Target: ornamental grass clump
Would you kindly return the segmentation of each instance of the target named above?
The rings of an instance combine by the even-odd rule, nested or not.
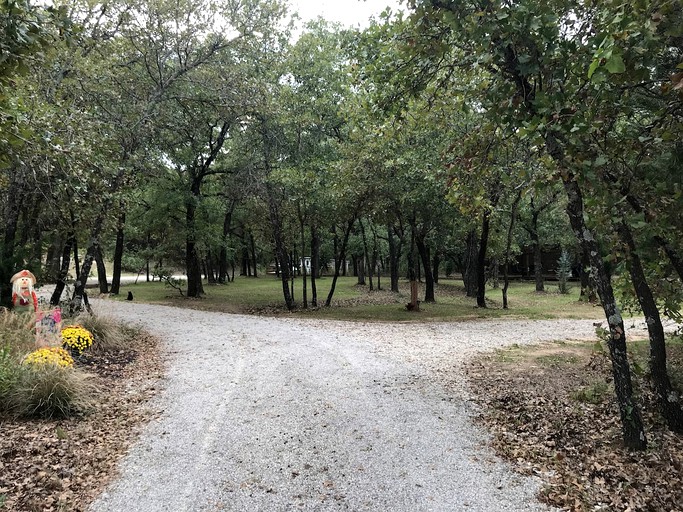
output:
[[[85,413],[91,411],[94,407],[98,389],[91,379],[90,375],[74,368],[61,366],[57,364],[26,364],[19,381],[11,393],[11,402],[16,413],[22,416],[47,418],[58,417],[68,417],[78,413]]]
[[[0,346],[4,347],[19,358],[32,350],[35,346],[35,315],[31,314],[18,314],[0,307]]]
[[[129,347],[129,337],[124,326],[112,317],[89,314],[83,314],[76,318],[76,321],[84,328],[92,333],[93,341],[92,350],[98,352],[108,352],[124,350]]]
[[[9,346],[0,348],[0,414],[5,414],[11,411],[14,405],[12,398],[12,394],[18,383],[20,381],[22,368],[20,364],[13,355]]]
[[[63,347],[68,350],[74,355],[78,356],[87,349],[93,345],[93,336],[88,330],[79,325],[72,325],[63,328],[61,331],[62,343]]]

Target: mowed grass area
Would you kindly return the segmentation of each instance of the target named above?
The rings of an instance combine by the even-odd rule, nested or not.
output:
[[[532,282],[512,282],[508,292],[509,310],[502,309],[502,294],[500,289],[490,288],[487,292],[488,308],[476,308],[476,299],[467,297],[461,280],[441,279],[436,288],[436,303],[420,303],[420,312],[408,312],[404,306],[409,302],[409,283],[401,280],[401,291],[398,295],[388,291],[389,279],[382,279],[382,290],[370,292],[368,286],[358,286],[356,277],[339,277],[331,307],[303,310],[302,305],[302,279],[297,277],[294,286],[294,295],[298,308],[291,313],[285,309],[281,281],[272,275],[256,278],[236,277],[235,281],[224,285],[204,285],[205,295],[199,299],[182,298],[178,291],[160,282],[129,284],[123,285],[118,299],[124,300],[130,290],[135,301],[230,313],[277,315],[283,314],[299,316],[343,320],[409,322],[461,320],[481,318],[522,318],[537,319],[560,318],[601,318],[602,310],[598,307],[578,301],[579,286],[573,287],[570,294],[564,295],[558,293],[555,285],[549,282],[544,293],[536,293]],[[331,276],[317,279],[318,303],[323,306],[332,282]],[[421,284],[420,299],[424,298],[424,292]],[[311,297],[309,280],[308,300]]]

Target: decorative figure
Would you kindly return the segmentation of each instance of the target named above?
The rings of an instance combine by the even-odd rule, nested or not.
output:
[[[61,334],[61,308],[55,308],[47,311],[38,311],[36,321],[36,345],[39,347],[60,346],[62,341]]]
[[[37,312],[38,308],[38,299],[33,287],[36,282],[35,276],[28,270],[24,269],[16,273],[10,280],[13,292],[12,297],[13,309],[17,312]]]

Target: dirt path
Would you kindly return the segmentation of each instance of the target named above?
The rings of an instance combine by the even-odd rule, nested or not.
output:
[[[592,321],[529,322],[474,322],[416,325],[359,324],[251,317],[108,301],[95,303],[97,311],[139,323],[163,337],[170,355],[169,371],[159,398],[153,404],[160,412],[122,464],[120,479],[91,507],[91,511],[268,511],[301,510],[462,511],[545,510],[532,499],[538,483],[514,474],[482,446],[484,435],[470,422],[472,407],[459,371],[460,363],[471,353],[507,344],[594,336]]]

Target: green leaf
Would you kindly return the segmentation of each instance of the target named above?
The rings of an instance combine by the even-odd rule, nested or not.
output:
[[[634,374],[640,376],[644,375],[645,372],[642,366],[636,361],[632,361],[632,366]]]
[[[625,73],[626,69],[623,59],[620,54],[616,54],[611,56],[607,61],[605,66],[608,71],[612,74],[616,74]]]
[[[605,165],[608,161],[608,160],[605,156],[601,155],[597,157],[594,163],[594,165],[595,167],[599,167]]]
[[[588,78],[590,79],[598,68],[600,64],[600,63],[599,59],[594,59],[591,64],[588,70]]]

